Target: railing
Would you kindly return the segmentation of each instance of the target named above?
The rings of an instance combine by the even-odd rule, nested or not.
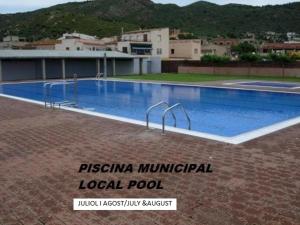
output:
[[[162,133],[165,133],[165,118],[168,112],[171,112],[173,115],[173,111],[172,110],[177,107],[180,107],[181,109],[184,113],[188,122],[188,129],[191,130],[191,121],[189,116],[186,111],[182,105],[183,104],[178,103],[166,109],[163,114],[162,119]]]
[[[164,106],[169,107],[169,104],[166,102],[162,101],[148,108],[146,112],[146,125],[148,129],[149,127],[149,115],[151,111],[155,108],[160,106]],[[172,111],[172,115],[174,120],[174,127],[176,127],[176,118],[173,112]]]
[[[55,104],[56,105],[60,108],[62,106],[78,107],[78,87],[77,76],[75,73],[74,76],[73,81],[68,81],[54,82],[50,82],[44,83],[43,87],[44,101],[44,107],[47,108],[48,106],[53,109],[55,108]],[[57,102],[59,101],[55,101],[53,95],[52,96],[52,91],[53,87],[58,86],[60,85],[69,86],[69,85],[73,85],[73,98],[72,100],[68,100],[64,97],[63,101]]]
[[[173,111],[173,109],[180,107],[180,108],[185,115],[186,118],[188,123],[188,129],[191,130],[191,120],[188,114],[185,109],[181,103],[178,103],[170,107],[168,103],[163,101],[160,102],[148,108],[146,112],[146,125],[149,130],[149,116],[151,111],[155,108],[160,106],[164,106],[168,107],[164,110],[162,117],[162,133],[165,133],[165,126],[166,116],[168,112],[171,112],[174,122],[174,127],[178,126],[177,125],[177,120],[175,115]]]

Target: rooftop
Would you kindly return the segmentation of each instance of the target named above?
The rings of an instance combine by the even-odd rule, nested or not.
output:
[[[0,50],[0,58],[4,59],[17,58],[104,58],[105,53],[107,58],[134,58],[134,56],[119,52],[115,51],[68,51],[48,50]]]
[[[295,50],[300,50],[300,43],[267,43],[262,46],[263,49],[280,49],[293,50],[297,49]]]
[[[157,30],[170,29],[166,27],[167,28],[159,28],[145,29],[136,30],[132,31],[124,32],[124,34],[130,34],[139,33],[143,33],[152,31]]]

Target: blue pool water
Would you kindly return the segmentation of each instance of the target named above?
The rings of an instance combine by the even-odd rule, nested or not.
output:
[[[287,93],[279,93],[256,91],[205,87],[159,84],[110,81],[80,80],[78,83],[78,101],[79,107],[88,110],[143,121],[145,121],[145,113],[148,107],[160,101],[166,101],[171,105],[180,102],[184,106],[191,118],[192,124],[192,130],[227,137],[231,137],[300,116],[300,95]],[[34,100],[43,101],[43,82],[35,83],[9,84],[0,85],[0,93]],[[61,85],[53,88],[53,94],[57,100],[61,100],[63,95],[70,96],[71,89]],[[174,110],[178,120],[178,127],[182,128],[186,128],[187,124],[184,116],[180,110]],[[162,109],[155,109],[150,117],[151,122],[161,124],[161,119]],[[171,115],[167,121],[167,125],[172,125]]]
[[[298,84],[286,83],[270,82],[242,82],[244,83],[239,83],[239,85],[254,86],[270,87],[281,88],[293,88],[300,87],[300,85]]]

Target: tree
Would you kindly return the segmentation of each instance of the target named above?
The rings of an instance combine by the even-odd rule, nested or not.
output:
[[[241,55],[247,53],[251,53],[256,52],[256,48],[251,44],[247,42],[244,42],[232,47],[232,51],[238,54],[239,55]]]

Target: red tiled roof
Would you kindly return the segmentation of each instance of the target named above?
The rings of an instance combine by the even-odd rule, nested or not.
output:
[[[53,45],[61,43],[61,41],[57,40],[39,40],[41,41],[36,41],[29,44],[29,45],[33,46],[48,45]]]
[[[280,50],[278,49],[289,50],[300,50],[300,43],[267,43],[269,44],[265,44],[261,47],[264,49],[276,49]]]

